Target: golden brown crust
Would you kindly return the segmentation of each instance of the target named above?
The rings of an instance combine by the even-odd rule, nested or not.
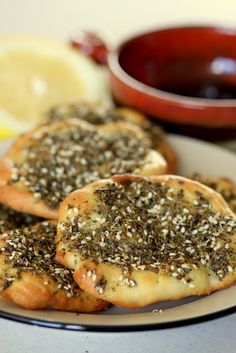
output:
[[[5,289],[2,294],[2,297],[14,303],[23,308],[33,310],[44,309],[48,307],[64,311],[72,311],[86,313],[100,311],[109,305],[105,302],[92,296],[81,290],[76,297],[68,298],[64,292],[56,287],[50,280],[48,276],[36,275],[24,272],[25,273],[21,273],[21,278],[13,282],[11,286]],[[45,281],[50,284],[45,285]]]
[[[34,129],[27,133],[20,135],[11,146],[5,154],[0,160],[0,202],[3,204],[20,212],[27,213],[41,217],[49,219],[58,219],[58,210],[53,210],[46,206],[43,202],[39,201],[36,202],[31,192],[28,191],[23,185],[19,184],[17,186],[10,183],[9,182],[11,178],[12,168],[14,161],[21,162],[24,160],[22,153],[23,148],[25,148],[31,139],[31,135],[38,129]]]
[[[95,298],[83,291],[78,286],[74,296],[68,296],[68,292],[58,287],[58,285],[53,277],[46,273],[36,273],[32,270],[19,270],[15,267],[12,266],[5,251],[0,251],[0,286],[2,298],[9,300],[18,305],[26,309],[35,310],[50,307],[60,310],[68,311],[89,312],[99,311],[103,309],[107,306],[107,303],[99,299]],[[9,231],[0,236],[0,249],[6,249]],[[37,225],[33,227],[35,229],[40,225]]]
[[[54,220],[58,219],[58,209],[52,209],[42,200],[35,199],[34,195],[20,182],[14,183],[10,182],[11,178],[12,170],[14,163],[18,164],[24,162],[23,149],[32,143],[32,137],[45,131],[63,130],[69,125],[77,126],[82,128],[93,129],[91,125],[82,121],[74,120],[67,120],[66,122],[62,121],[48,126],[42,126],[35,129],[28,133],[18,137],[2,159],[0,161],[0,202],[20,212],[23,212]],[[139,174],[144,175],[161,174],[166,172],[166,163],[163,157],[158,153],[150,149],[147,154],[144,166],[141,169]],[[99,126],[98,130],[106,134],[107,134],[117,131],[125,131],[141,138],[146,138],[145,133],[137,127],[127,123],[119,122]]]
[[[178,160],[177,161],[177,156],[173,148],[170,143],[165,139],[167,138],[160,138],[157,144],[156,150],[166,159],[167,163],[167,173],[170,174],[175,174],[177,170]]]
[[[2,294],[2,297],[26,309],[42,309],[47,307],[51,297],[51,287],[48,287],[43,284],[42,277],[40,279],[38,276],[28,273],[21,273],[21,279],[13,282],[11,286],[5,289]]]
[[[49,219],[54,219],[55,221],[58,217],[58,210],[54,210],[50,208],[43,202],[38,200],[36,201],[31,192],[30,192],[25,188],[21,185],[16,186],[8,183],[11,177],[10,161],[6,159],[4,160],[0,160],[0,202],[5,205],[15,210],[20,212],[27,213],[37,216]]]
[[[64,238],[63,232],[61,226],[68,221],[68,206],[78,208],[78,215],[81,222],[86,222],[89,213],[91,214],[96,202],[95,191],[104,188],[111,183],[126,184],[127,182],[141,180],[136,176],[126,175],[124,176],[114,176],[108,180],[104,180],[92,183],[85,187],[70,194],[61,205],[59,212],[59,224],[57,236],[57,260],[66,267],[74,270],[74,278],[81,288],[97,298],[101,298],[116,305],[124,307],[133,308],[142,307],[155,302],[165,300],[177,300],[190,295],[201,295],[208,294],[214,291],[232,286],[236,280],[236,268],[232,269],[223,279],[219,279],[209,267],[200,263],[198,264],[197,268],[192,268],[190,274],[191,280],[190,285],[174,277],[168,272],[161,270],[157,272],[150,270],[133,270],[127,273],[127,278],[124,278],[124,273],[121,267],[105,261],[98,263],[87,258],[81,258],[80,253],[74,249],[68,247],[68,243]],[[164,175],[162,176],[153,176],[146,178],[153,183],[161,183],[176,191],[184,189],[185,195],[185,199],[192,205],[196,199],[196,192],[200,192],[210,203],[212,211],[219,214],[224,217],[229,216],[235,223],[236,218],[222,197],[209,188],[201,184],[182,177]],[[231,240],[234,251],[236,251],[236,231]],[[100,293],[97,286],[101,280],[106,284]],[[93,230],[95,226],[99,227],[99,223],[93,223]],[[94,282],[93,273],[97,279]]]

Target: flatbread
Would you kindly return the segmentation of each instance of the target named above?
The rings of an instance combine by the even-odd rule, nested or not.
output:
[[[122,307],[139,308],[158,301],[169,300],[178,300],[191,295],[204,295],[233,285],[236,279],[236,217],[222,197],[211,189],[199,183],[183,177],[163,175],[144,178],[130,175],[123,175],[92,183],[83,188],[72,193],[64,200],[60,207],[57,237],[57,260],[66,267],[74,270],[74,277],[79,286],[92,295]]]

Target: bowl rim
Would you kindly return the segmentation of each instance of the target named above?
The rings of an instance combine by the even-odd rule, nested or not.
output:
[[[212,99],[193,97],[185,96],[169,92],[152,87],[136,79],[127,73],[119,63],[119,57],[122,50],[126,45],[139,38],[159,32],[171,31],[184,29],[188,30],[199,29],[212,30],[218,32],[235,35],[235,42],[236,40],[236,28],[232,27],[212,25],[187,25],[181,26],[166,26],[151,30],[143,31],[139,33],[134,34],[130,36],[126,39],[121,42],[118,46],[108,52],[108,66],[110,70],[117,78],[128,86],[146,95],[148,95],[154,98],[171,101],[177,104],[179,103],[191,106],[208,108],[236,108],[236,99]]]

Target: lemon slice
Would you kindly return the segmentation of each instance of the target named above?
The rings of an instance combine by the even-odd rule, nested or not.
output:
[[[0,139],[7,139],[12,137],[27,130],[29,128],[29,124],[22,121],[19,121],[6,113],[5,111],[0,109]]]
[[[0,138],[11,136],[38,122],[44,112],[48,110],[50,107],[60,103],[72,102],[80,99],[88,101],[97,101],[101,102],[106,96],[105,90],[104,79],[98,66],[89,59],[79,52],[62,44],[49,40],[36,37],[26,36],[2,36],[0,42]]]

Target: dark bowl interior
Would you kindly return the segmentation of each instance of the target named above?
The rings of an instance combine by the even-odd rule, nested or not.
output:
[[[177,28],[162,30],[142,35],[125,42],[120,48],[119,53],[119,64],[126,73],[135,79],[147,85],[163,91],[185,96],[209,99],[236,99],[236,31],[229,29],[223,29],[204,27],[187,27],[185,28]]]

